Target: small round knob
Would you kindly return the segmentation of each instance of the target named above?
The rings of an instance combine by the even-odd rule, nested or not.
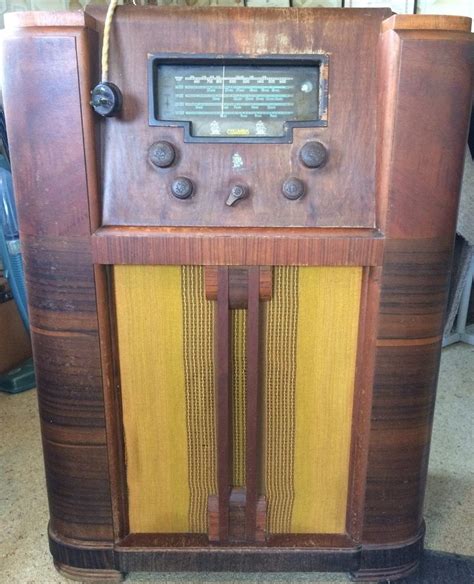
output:
[[[157,167],[162,168],[166,168],[172,165],[176,157],[176,153],[174,148],[172,144],[166,141],[160,141],[154,143],[149,149],[149,158],[152,163]]]
[[[172,189],[172,193],[176,198],[183,199],[187,199],[192,195],[193,191],[193,184],[191,180],[185,177],[178,177],[173,181],[171,189]]]
[[[296,200],[302,197],[305,193],[305,186],[303,182],[299,179],[295,177],[290,177],[283,183],[282,188],[282,192],[285,197],[290,200]]]
[[[321,166],[326,162],[328,155],[327,148],[320,142],[316,141],[312,141],[305,144],[301,149],[299,155],[300,159],[304,166],[308,168],[317,168]]]

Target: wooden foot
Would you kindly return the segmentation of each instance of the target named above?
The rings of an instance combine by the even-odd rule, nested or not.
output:
[[[54,562],[55,567],[61,575],[71,580],[91,584],[106,584],[119,583],[123,581],[124,576],[120,571],[105,569],[86,569],[74,567],[62,564],[58,562]]]
[[[395,581],[406,577],[417,570],[423,553],[424,524],[415,538],[395,545],[363,545],[361,552],[359,569],[350,574],[353,581],[366,582]]]

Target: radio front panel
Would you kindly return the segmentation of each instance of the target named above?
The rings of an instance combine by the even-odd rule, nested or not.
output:
[[[356,20],[329,13],[324,22],[312,11],[307,12],[290,35],[280,12],[256,19],[242,11],[238,34],[218,24],[214,11],[182,12],[177,20],[175,11],[163,8],[156,26],[121,19],[116,22],[113,37],[118,46],[128,48],[111,52],[111,73],[127,96],[121,116],[106,121],[103,143],[103,224],[118,226],[294,227],[375,228],[375,161],[376,105],[375,67],[380,18],[376,12]],[[185,33],[187,24],[201,32],[198,36]]]

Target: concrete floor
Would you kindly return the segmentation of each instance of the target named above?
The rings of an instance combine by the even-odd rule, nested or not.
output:
[[[48,550],[46,528],[48,517],[36,403],[36,392],[30,391],[16,396],[0,395],[0,584],[53,584],[66,581],[54,571]],[[458,344],[445,349],[443,353],[429,472],[425,515],[427,524],[426,544],[428,548],[469,555],[474,554],[472,530],[474,510],[474,472],[472,424],[472,394],[474,390],[474,347]],[[349,581],[344,574],[186,574],[130,574],[126,583],[152,582],[158,584],[234,583],[238,582],[268,584],[298,583],[313,584],[320,583],[345,584]]]

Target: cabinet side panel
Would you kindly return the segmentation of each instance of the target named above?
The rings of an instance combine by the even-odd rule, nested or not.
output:
[[[89,218],[81,109],[79,94],[79,75],[76,48],[77,36],[55,36],[26,33],[10,37],[4,43],[4,63],[9,64],[5,68],[4,90],[6,115],[15,185],[21,223],[22,237],[29,235],[74,236],[89,234]]]
[[[69,28],[62,32],[38,29],[8,32],[4,42],[4,97],[24,257],[42,429],[51,517],[51,531],[57,539],[89,542],[108,541],[112,538],[111,502],[108,470],[95,286],[90,244],[90,226],[79,83],[90,84],[85,61],[86,37],[83,29]],[[78,46],[83,57],[78,59]]]
[[[390,177],[388,187],[389,202],[386,233],[388,237],[396,239],[424,239],[439,238],[451,244],[454,234],[464,160],[469,115],[471,106],[473,61],[472,41],[470,33],[445,33],[430,31],[400,32],[399,77],[396,98],[396,117],[391,144]]]
[[[439,358],[440,342],[427,345],[387,347],[379,347],[377,351],[369,460],[364,537],[366,541],[384,543],[401,541],[415,535],[422,526],[422,505],[425,486]]]
[[[470,34],[438,31],[401,31],[389,30],[382,35],[379,76],[380,92],[380,130],[378,180],[381,222],[387,236],[382,275],[380,316],[379,321],[363,540],[365,544],[389,544],[411,540],[421,533],[423,504],[444,316],[449,284],[452,252],[471,96],[472,44]]]

